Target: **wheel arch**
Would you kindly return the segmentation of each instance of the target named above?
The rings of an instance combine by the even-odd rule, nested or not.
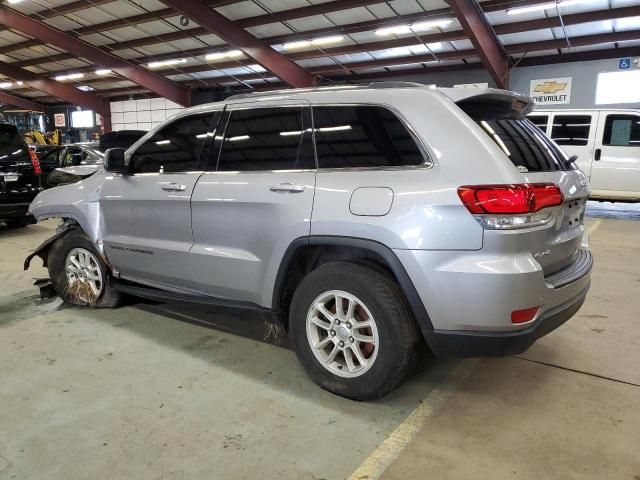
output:
[[[302,277],[320,265],[332,261],[347,261],[363,264],[368,267],[381,270],[395,279],[420,329],[424,332],[433,330],[433,326],[426,309],[414,285],[401,262],[392,250],[383,244],[373,240],[354,237],[332,236],[310,236],[299,238],[293,241],[286,250],[279,267],[274,284],[272,303],[272,307],[280,312],[281,319],[285,325],[288,311],[288,304],[298,283]]]

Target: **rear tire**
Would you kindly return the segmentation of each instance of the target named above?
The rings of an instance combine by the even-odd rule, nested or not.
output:
[[[364,266],[343,262],[335,262],[322,265],[307,275],[295,291],[290,308],[289,329],[299,360],[311,378],[323,388],[338,395],[356,400],[369,400],[381,397],[394,389],[413,371],[417,360],[420,337],[417,327],[396,283],[386,275]]]
[[[101,308],[111,308],[116,307],[121,303],[122,295],[108,285],[108,268],[87,236],[79,230],[73,230],[54,242],[49,251],[47,262],[50,278],[57,293],[67,303],[80,306],[93,306]],[[83,285],[86,289],[73,288],[77,282]]]

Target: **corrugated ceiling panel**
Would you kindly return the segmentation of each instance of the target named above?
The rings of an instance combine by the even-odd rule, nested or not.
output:
[[[600,10],[605,10],[609,8],[609,0],[589,0],[578,3],[566,5],[559,5],[559,10],[562,15],[564,15],[582,12]],[[555,9],[549,9],[548,12],[555,15]]]
[[[45,45],[41,45],[39,46],[31,47],[27,49],[21,49],[15,52],[11,52],[11,56],[18,58],[25,59],[44,57],[57,54],[63,50],[52,47]]]
[[[582,36],[599,34],[612,32],[612,22],[608,21],[602,21],[598,22],[592,22],[584,24],[570,25],[565,27],[569,36]],[[561,38],[565,36],[561,27],[552,29],[557,37]]]
[[[624,31],[631,30],[640,29],[640,16],[635,17],[631,17],[619,19],[613,22],[615,27],[616,31]]]
[[[40,64],[37,66],[49,71],[55,71],[65,69],[70,69],[82,67],[92,64],[77,58],[73,58],[59,62],[52,62]]]
[[[387,3],[379,3],[377,4],[373,4],[368,6],[368,10],[377,18],[381,19],[388,18],[396,16],[392,9],[388,5]]]
[[[448,42],[457,50],[466,50],[474,48],[472,42],[467,39],[463,39],[465,40],[460,40]]]
[[[583,52],[589,51],[604,50],[612,48],[613,44],[600,44],[596,45],[581,47],[564,48],[560,50],[563,54]]]
[[[325,14],[329,20],[338,25],[343,25],[371,20],[375,20],[377,18],[364,7],[360,7],[341,11],[329,13]]]
[[[428,11],[447,8],[450,6],[444,1],[442,0],[418,0],[418,3],[421,5],[424,10]]]
[[[337,62],[341,63],[348,63],[355,62],[372,60],[375,58],[369,53],[352,53],[354,54],[339,55],[334,57]]]
[[[0,46],[10,45],[21,42],[26,40],[25,36],[15,33],[11,31],[7,30],[0,33]]]
[[[327,66],[336,64],[336,62],[330,58],[326,57],[321,57],[323,58],[308,59],[295,62],[304,68],[311,68],[316,67]]]
[[[114,41],[104,35],[100,33],[96,33],[94,34],[86,35],[79,37],[84,41],[89,43],[95,46],[99,46],[111,43]]]
[[[307,6],[310,4],[305,0],[260,0],[260,3],[270,12],[277,12]]]
[[[297,31],[305,31],[335,26],[329,19],[322,15],[316,15],[308,17],[286,21],[290,26]]]
[[[291,29],[282,23],[278,22],[252,27],[246,29],[248,32],[259,38],[271,37],[274,36],[288,34],[293,32]]]
[[[73,19],[62,16],[57,16],[50,19],[44,20],[43,23],[63,31],[69,30],[83,26],[88,24],[88,22],[84,22],[79,23]]]
[[[201,35],[196,37],[197,41],[198,39],[202,44],[212,46],[220,45],[226,43],[221,38],[214,34],[208,34],[206,35]],[[176,42],[170,42],[173,44]],[[183,48],[185,47],[181,47],[179,48]]]
[[[243,2],[233,3],[233,4],[216,8],[215,10],[231,20],[236,20],[266,14],[265,10],[252,1],[245,1]]]
[[[121,17],[117,17],[113,12],[121,2],[112,2],[101,6],[84,9],[67,15],[71,18],[78,21],[82,25],[91,25],[113,20],[116,18],[123,18]]]
[[[498,36],[501,42],[505,45],[524,43],[539,41],[550,40],[554,39],[551,29],[546,29],[544,30],[538,30],[529,32],[515,33],[503,35]]]
[[[544,56],[553,55],[557,55],[557,50],[542,50],[544,51],[530,52],[527,53],[525,58],[532,57]],[[517,54],[513,57],[519,58],[523,55],[521,54]]]
[[[523,21],[539,19],[546,18],[544,11],[536,11],[526,12],[515,14],[509,14],[505,10],[501,11],[491,12],[486,13],[487,18],[489,19],[491,24],[498,24],[519,22]]]
[[[390,3],[392,9],[399,15],[404,15],[416,13],[423,11],[423,9],[417,0],[396,0]]]

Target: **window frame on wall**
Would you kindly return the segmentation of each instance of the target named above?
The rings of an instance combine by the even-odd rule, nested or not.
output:
[[[594,113],[570,113],[554,112],[551,125],[551,128],[548,135],[557,145],[564,146],[568,146],[583,147],[589,145],[590,139],[592,138],[593,130],[595,129],[594,118]],[[556,127],[556,119],[559,117],[586,117],[590,119],[587,128],[586,137],[575,137],[576,138],[580,138],[580,143],[567,143],[567,141],[572,141],[574,137],[557,137],[553,134]],[[574,126],[585,126],[587,122],[577,123]],[[567,123],[565,123],[558,128],[567,128]]]
[[[335,170],[375,170],[428,168],[432,168],[434,164],[433,157],[421,138],[417,134],[411,125],[401,113],[395,108],[389,105],[374,103],[319,103],[312,105],[313,122],[314,132],[314,146],[317,166],[319,171]],[[379,108],[385,110],[393,115],[407,131],[418,149],[422,157],[422,163],[414,165],[404,165],[386,166],[382,165],[358,166],[324,167],[321,165],[320,156],[318,152],[317,131],[316,121],[314,109],[323,108],[343,108],[341,107],[354,108]]]
[[[279,172],[287,171],[291,172],[308,171],[315,171],[317,168],[315,149],[312,132],[313,124],[310,105],[308,102],[297,102],[293,103],[285,103],[277,105],[257,105],[253,104],[249,105],[235,104],[226,106],[223,117],[220,123],[221,127],[221,135],[216,135],[214,144],[211,149],[209,164],[205,166],[207,173],[215,172],[226,173],[233,172],[246,173]],[[264,110],[273,110],[275,109],[296,109],[300,110],[301,127],[302,128],[298,150],[296,156],[296,163],[298,162],[300,153],[306,142],[310,157],[308,160],[311,163],[303,168],[261,169],[239,170],[221,170],[220,168],[224,153],[224,145],[229,133],[229,128],[233,121],[233,113],[238,112]]]

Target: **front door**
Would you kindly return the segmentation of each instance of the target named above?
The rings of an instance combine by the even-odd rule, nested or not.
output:
[[[190,202],[192,192],[197,181],[204,169],[201,163],[201,151],[211,137],[210,130],[220,115],[219,111],[179,117],[150,137],[133,152],[128,159],[128,174],[109,176],[104,184],[100,202],[103,219],[103,236],[106,254],[110,262],[123,278],[148,284],[188,289],[193,281],[193,273],[189,265],[188,253],[193,243]]]
[[[298,104],[288,105],[276,102],[261,102],[259,107],[233,107],[230,112],[224,137],[216,135],[218,149],[211,149],[214,153],[209,169],[196,184],[192,200],[194,244],[191,254],[191,260],[199,290],[215,296],[254,303],[270,307],[273,285],[281,259],[290,243],[309,234],[315,186],[315,165],[309,107]]]
[[[552,121],[550,137],[570,156],[577,155],[576,165],[590,178],[591,173],[596,131],[595,127],[598,117],[598,112],[593,112],[583,113],[554,113]]]
[[[595,156],[591,173],[591,185],[594,195],[611,198],[640,198],[640,113],[609,113],[601,112],[596,143]]]

